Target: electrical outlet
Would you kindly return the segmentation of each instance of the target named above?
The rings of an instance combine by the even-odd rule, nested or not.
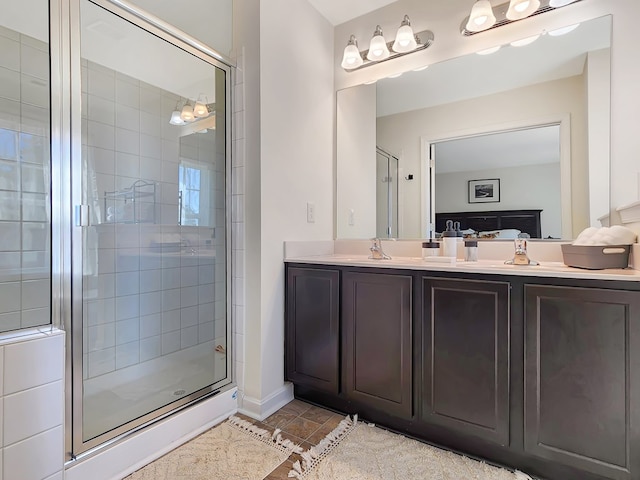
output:
[[[315,221],[315,204],[310,202],[307,202],[307,223],[314,223]]]
[[[350,209],[349,211],[348,218],[348,225],[350,226],[354,226],[355,224],[355,214],[354,209]]]

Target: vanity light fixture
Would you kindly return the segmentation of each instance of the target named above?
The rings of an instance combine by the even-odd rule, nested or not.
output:
[[[411,53],[423,50],[429,47],[434,42],[434,37],[433,32],[427,30],[415,33],[412,27],[408,15],[405,15],[397,32],[393,42],[387,42],[383,34],[382,27],[377,25],[372,38],[370,42],[369,49],[365,51],[359,51],[356,37],[352,34],[344,50],[341,65],[346,71],[352,71]]]
[[[377,25],[376,29],[370,42],[369,50],[367,54],[367,59],[371,61],[378,61],[383,60],[389,57],[390,53],[386,42],[384,38],[381,26]]]
[[[470,36],[481,32],[487,30],[495,28],[536,15],[542,14],[583,0],[512,0],[492,7],[488,0],[478,0],[474,4],[471,10],[470,15],[463,20],[460,26],[461,32],[464,36]]]
[[[174,110],[171,114],[170,120],[169,123],[173,125],[183,125],[186,123],[181,117],[181,110],[179,109],[179,105],[180,101],[178,101]]]
[[[465,28],[471,32],[478,32],[489,28],[495,24],[496,20],[491,4],[488,0],[477,0],[475,4],[473,5],[470,16]]]
[[[209,113],[206,103],[206,97],[202,94],[200,94],[197,100],[194,105],[193,110],[194,116],[198,118],[206,117]]]
[[[399,53],[407,53],[413,51],[417,46],[416,39],[408,15],[405,15],[400,27],[397,32],[395,40],[392,47],[392,51]]]
[[[351,35],[348,43],[344,50],[343,59],[341,65],[344,69],[348,70],[357,68],[361,66],[364,62],[359,50],[358,49],[358,44],[355,36]]]
[[[193,102],[189,99],[184,100],[181,98],[177,103],[175,108],[170,115],[169,123],[172,125],[181,126],[188,124],[210,117],[215,113],[215,103],[210,104],[206,103],[206,96],[200,95],[197,101]]]
[[[180,118],[185,122],[191,122],[195,120],[195,117],[193,109],[193,108],[188,100],[187,102],[183,107],[181,111]]]
[[[537,11],[540,6],[540,0],[510,0],[509,8],[506,14],[506,18],[513,21],[522,19],[527,17]]]

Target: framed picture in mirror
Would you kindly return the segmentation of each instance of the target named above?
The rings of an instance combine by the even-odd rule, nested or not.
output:
[[[476,180],[468,180],[468,203],[495,203],[500,202],[500,179],[480,179]]]

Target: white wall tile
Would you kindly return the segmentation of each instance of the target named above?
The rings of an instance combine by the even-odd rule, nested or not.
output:
[[[117,321],[132,318],[139,316],[139,295],[129,295],[131,296],[116,297],[116,313],[115,318]]]
[[[4,391],[5,395],[17,392],[62,379],[64,370],[64,333],[45,338],[25,341],[5,346],[4,371]]]
[[[88,119],[110,125],[115,125],[115,104],[112,100],[108,100],[94,95],[87,95],[87,101]]]
[[[180,311],[181,328],[183,329],[194,326],[198,324],[198,306],[193,306],[189,307],[181,308]]]
[[[43,108],[36,106],[22,103],[21,108],[21,118],[22,122],[21,131],[42,136],[48,135],[50,128],[50,117],[48,108]]]
[[[139,363],[140,359],[140,346],[138,341],[134,342],[116,346],[116,369],[121,369]]]
[[[145,88],[141,88],[139,93],[140,97],[140,110],[151,114],[160,117],[161,115],[161,94],[157,91],[150,90]]]
[[[20,50],[20,60],[22,73],[48,81],[49,79],[49,57],[48,53],[43,51],[23,44]]]
[[[162,334],[162,316],[160,312],[155,314],[142,316],[140,318],[140,336],[142,339],[156,336]]]
[[[49,304],[49,295],[43,295],[42,292],[48,292],[50,289],[50,283],[48,279],[46,280],[22,281],[22,309],[26,309],[42,307],[47,307]]]
[[[190,327],[181,330],[181,348],[184,349],[194,346],[198,344],[198,325]]]
[[[42,479],[61,471],[63,467],[63,428],[60,426],[5,448],[3,458],[3,471],[5,479]],[[34,461],[34,452],[37,452],[37,461]]]
[[[87,90],[89,94],[101,97],[108,100],[115,101],[115,81],[114,77],[103,71],[96,70],[93,66],[90,66],[88,70]]]
[[[166,333],[162,335],[162,354],[165,355],[179,350],[181,345],[180,340],[180,332],[178,329],[177,331]]]
[[[21,101],[23,104],[27,104],[49,109],[49,86],[47,82],[32,76],[22,74],[20,79],[21,85]]]
[[[140,176],[140,159],[138,155],[121,152],[115,152],[115,173],[119,176],[124,176],[128,177],[137,178]]]
[[[139,110],[139,86],[136,85],[126,80],[120,76],[115,80],[116,102],[119,104],[133,107]]]
[[[162,333],[164,334],[169,332],[176,331],[180,329],[180,308],[175,310],[165,311],[162,314]]]
[[[139,134],[134,131],[121,128],[115,128],[115,150],[118,152],[122,152],[131,154],[136,155],[140,155],[140,141]]]
[[[20,71],[20,43],[4,36],[0,36],[0,67],[1,67],[16,71]]]
[[[141,133],[155,137],[161,137],[162,133],[162,118],[158,115],[152,114],[145,112],[140,112],[140,131]]]
[[[20,101],[20,73],[15,71],[4,68],[0,68],[0,97],[16,101]]]
[[[146,293],[151,292],[158,291],[162,289],[162,276],[161,274],[162,270],[141,270],[139,274],[140,276],[140,293]],[[142,303],[141,305],[141,311],[142,309]]]
[[[9,445],[63,424],[64,398],[64,383],[60,380],[55,382],[26,390],[4,397],[4,425],[3,429],[4,445]]]
[[[158,159],[158,166],[160,167],[160,160],[162,157],[162,140],[158,137],[153,136],[144,134],[140,134],[140,155],[143,156]],[[161,172],[161,168],[159,168],[160,173]]]
[[[92,352],[102,350],[113,347],[115,344],[115,322],[109,322],[98,325],[86,327],[85,328],[87,334],[86,337],[87,343],[85,347],[87,352]]]
[[[139,293],[140,278],[139,271],[132,271],[130,272],[124,272],[116,273],[115,280],[116,296],[135,295]]]
[[[214,302],[204,303],[198,306],[198,319],[199,323],[213,322],[214,316]]]
[[[160,335],[151,337],[147,338],[140,339],[140,362],[147,361],[159,357],[162,353],[162,345],[161,341],[162,339]]]
[[[138,317],[127,319],[128,320],[119,321],[115,323],[116,340],[116,345],[127,344],[139,340],[140,325],[140,321]]]
[[[89,120],[88,123],[88,134],[87,141],[89,146],[93,146],[109,150],[113,150],[114,147],[115,137],[114,127],[109,125]]]
[[[214,328],[214,324],[213,320],[208,322],[202,323],[198,325],[198,343],[204,343],[209,342],[214,340],[215,336]]]
[[[136,132],[140,132],[140,114],[138,109],[133,107],[116,103],[115,106],[115,114],[116,124],[118,127]]]
[[[89,377],[95,377],[115,370],[115,348],[110,348],[106,349],[93,352],[88,353],[88,373]]]
[[[168,290],[164,290],[162,297],[162,310],[166,312],[166,311],[179,309],[181,305],[180,302],[180,289],[172,289]]]

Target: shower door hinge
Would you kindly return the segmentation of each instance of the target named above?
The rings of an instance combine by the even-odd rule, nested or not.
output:
[[[89,205],[75,205],[75,225],[79,227],[84,227],[89,226]]]

